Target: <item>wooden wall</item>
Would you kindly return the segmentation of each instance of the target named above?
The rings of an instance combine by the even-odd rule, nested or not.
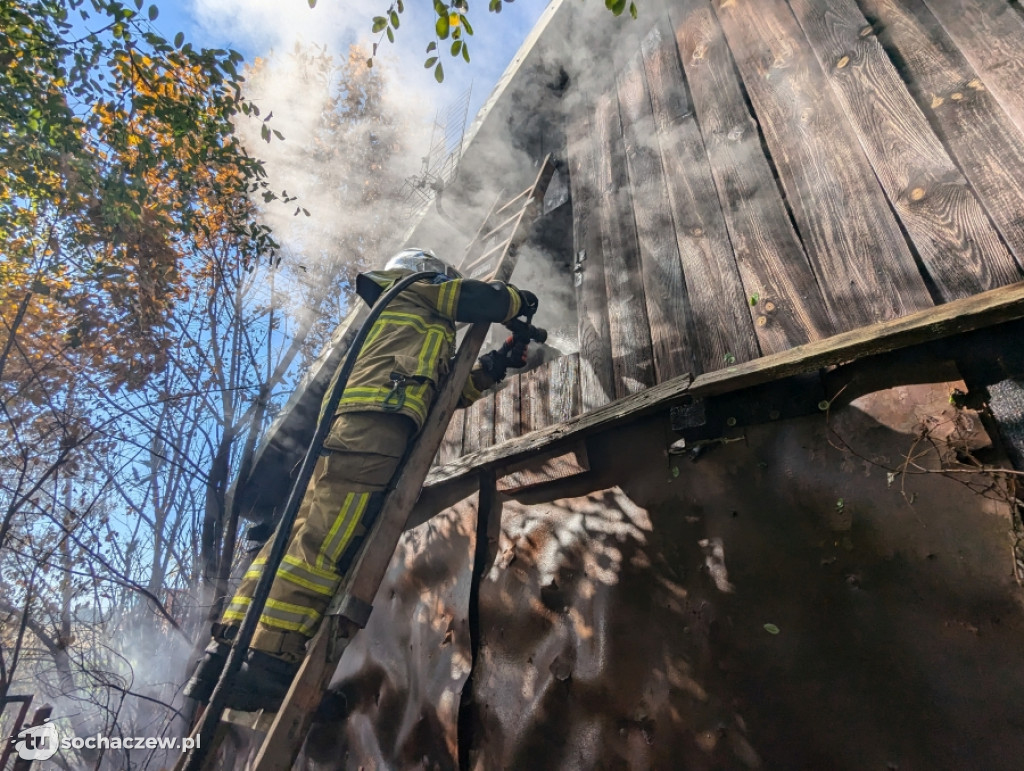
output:
[[[565,103],[572,106],[563,120],[572,199],[581,353],[515,378],[508,388],[474,406],[452,424],[441,462],[588,410],[686,372],[706,372],[1021,280],[1024,249],[1024,14],[1016,0],[669,0],[642,5],[640,19],[625,25],[613,62],[599,77],[577,73]]]

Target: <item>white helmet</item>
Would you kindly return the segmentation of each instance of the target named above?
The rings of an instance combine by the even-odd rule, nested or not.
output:
[[[445,275],[449,278],[462,278],[461,273],[455,268],[439,258],[430,249],[412,248],[407,248],[392,256],[385,265],[386,270],[402,269],[414,272],[427,271],[433,271]]]

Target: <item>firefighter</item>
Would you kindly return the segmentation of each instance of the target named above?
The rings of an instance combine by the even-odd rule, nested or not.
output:
[[[436,271],[434,281],[418,281],[395,297],[372,326],[351,373],[293,527],[285,554],[277,572],[247,655],[225,706],[246,711],[277,710],[304,656],[305,649],[377,513],[385,491],[407,447],[423,425],[439,384],[447,372],[454,352],[456,322],[502,322],[537,311],[537,296],[508,284],[465,279],[428,249],[405,249],[390,259],[383,270],[358,275],[356,293],[371,306],[392,284],[414,271]],[[271,546],[268,542],[253,562],[218,624],[214,624],[213,637],[185,690],[186,695],[206,703],[225,664],[230,645],[248,607]],[[505,345],[480,357],[462,391],[460,406],[467,406],[504,377],[507,369],[525,366],[526,347]]]

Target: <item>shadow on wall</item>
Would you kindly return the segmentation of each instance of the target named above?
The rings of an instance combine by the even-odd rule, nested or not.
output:
[[[736,430],[743,440],[720,447],[693,464],[666,454],[673,438],[665,415],[641,421],[590,443],[591,472],[499,500],[502,513],[479,584],[477,655],[473,662],[469,620],[476,508],[472,498],[445,511],[405,541],[378,596],[370,625],[342,660],[331,702],[307,744],[306,768],[456,768],[461,752],[471,768],[589,769],[594,768],[1017,768],[1024,751],[1024,675],[1018,663],[1024,640],[1024,616],[1009,560],[1007,507],[998,484],[982,496],[970,488],[979,477],[952,479],[929,473],[889,478],[908,453],[922,470],[937,468],[935,452],[922,453],[919,425],[928,423],[942,448],[941,427],[953,418],[946,387],[913,386],[864,397],[826,418],[819,415]],[[976,426],[970,438],[980,452],[986,437]]]
[[[910,451],[922,469],[935,469],[936,456],[919,441],[923,422],[938,432],[952,418],[947,386],[903,388],[865,397],[826,420],[820,416],[746,429],[745,441],[720,448],[697,463],[678,462],[663,453],[671,438],[660,419],[626,429],[591,448],[592,475],[505,502],[495,559],[480,589],[481,644],[472,682],[474,719],[469,741],[473,768],[1017,768],[1024,743],[1019,727],[1024,688],[1018,653],[1024,640],[1024,619],[1009,560],[1007,504],[998,486],[985,498],[962,484],[978,479],[925,474],[889,479]],[[847,440],[856,453],[838,448],[837,435]]]

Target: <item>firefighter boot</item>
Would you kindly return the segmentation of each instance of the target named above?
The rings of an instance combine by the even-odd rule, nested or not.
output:
[[[263,652],[257,649],[249,649],[225,702],[227,708],[249,712],[254,712],[260,710],[277,711],[289,689],[301,662],[289,660]]]
[[[184,695],[204,704],[207,703],[218,681],[230,650],[230,644],[213,639],[205,650],[202,657],[198,662],[190,679],[185,686]]]

